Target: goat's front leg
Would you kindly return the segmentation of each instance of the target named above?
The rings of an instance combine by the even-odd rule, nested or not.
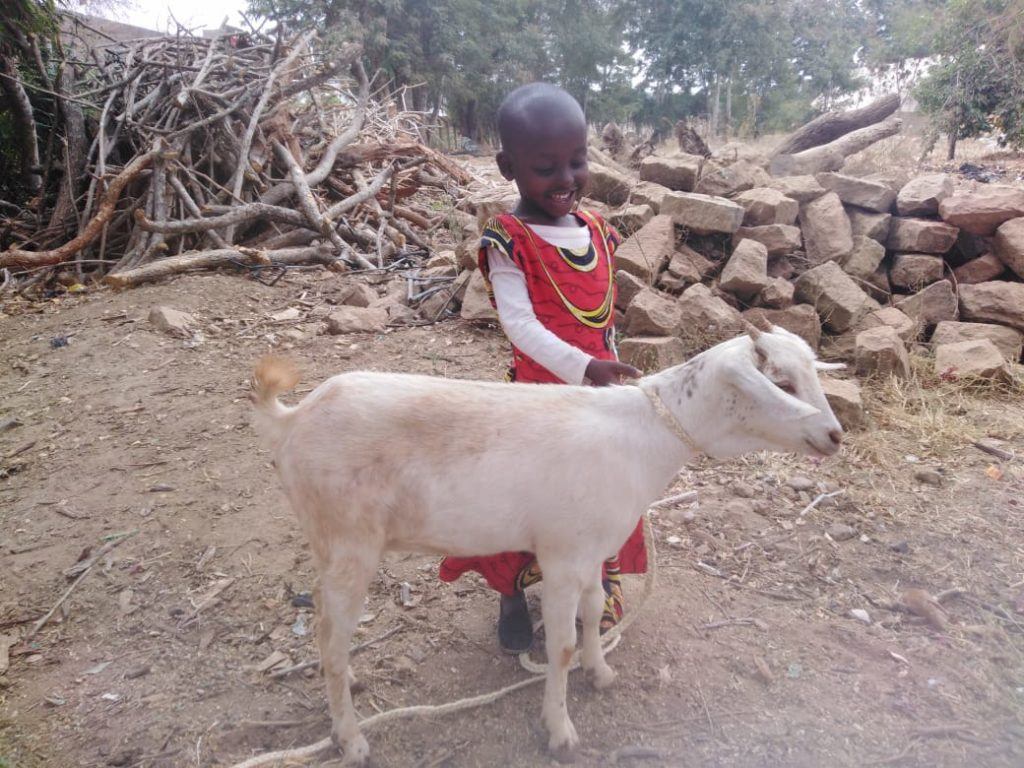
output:
[[[605,603],[605,595],[601,580],[601,569],[598,568],[596,575],[585,582],[581,602],[581,614],[583,628],[581,661],[583,669],[587,672],[595,688],[600,689],[606,688],[614,682],[616,675],[605,659],[601,648],[600,637],[600,623]]]
[[[376,552],[350,550],[332,552],[332,562],[320,573],[320,583],[317,589],[317,608],[319,612],[318,641],[332,719],[332,736],[343,753],[344,765],[364,766],[369,758],[369,745],[359,729],[350,689],[349,654],[352,636],[357,625],[370,580],[375,572],[379,556]]]
[[[575,650],[576,638],[575,618],[581,590],[581,581],[578,574],[542,561],[540,562],[544,577],[544,588],[542,596],[542,613],[544,621],[548,664],[542,711],[543,722],[549,733],[549,748],[559,760],[571,760],[579,743],[579,738],[567,712],[567,683],[569,667]]]

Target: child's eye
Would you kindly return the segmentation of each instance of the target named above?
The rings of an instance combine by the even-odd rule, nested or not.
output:
[[[575,160],[570,163],[571,167],[575,170],[586,167],[587,165],[587,159],[581,160]]]
[[[534,171],[537,175],[544,176],[548,176],[554,173],[554,167],[547,167],[545,168],[535,168]]]

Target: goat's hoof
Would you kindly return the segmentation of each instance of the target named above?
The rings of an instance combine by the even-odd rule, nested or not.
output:
[[[358,734],[346,740],[341,738],[335,733],[331,737],[342,753],[342,765],[346,768],[364,768],[368,765],[370,752],[368,742],[362,734]]]
[[[602,664],[589,670],[589,674],[591,682],[594,688],[598,690],[602,690],[612,685],[615,681],[617,676],[615,671],[606,663]]]
[[[571,763],[575,761],[579,742],[579,738],[571,721],[567,719],[563,728],[558,729],[558,733],[553,731],[549,741],[549,751],[554,759],[560,763]]]

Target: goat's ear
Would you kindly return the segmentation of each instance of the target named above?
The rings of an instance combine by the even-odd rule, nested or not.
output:
[[[761,329],[749,322],[744,321],[743,325],[745,333],[756,343],[760,338],[762,333]]]
[[[846,368],[845,363],[829,363],[816,360],[814,364],[815,369],[821,371],[841,370]]]

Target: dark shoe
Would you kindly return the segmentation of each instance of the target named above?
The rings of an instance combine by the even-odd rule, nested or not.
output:
[[[533,629],[524,592],[519,591],[513,597],[502,595],[500,599],[500,610],[497,630],[500,647],[506,652],[516,654],[527,651],[531,648],[533,641]]]

